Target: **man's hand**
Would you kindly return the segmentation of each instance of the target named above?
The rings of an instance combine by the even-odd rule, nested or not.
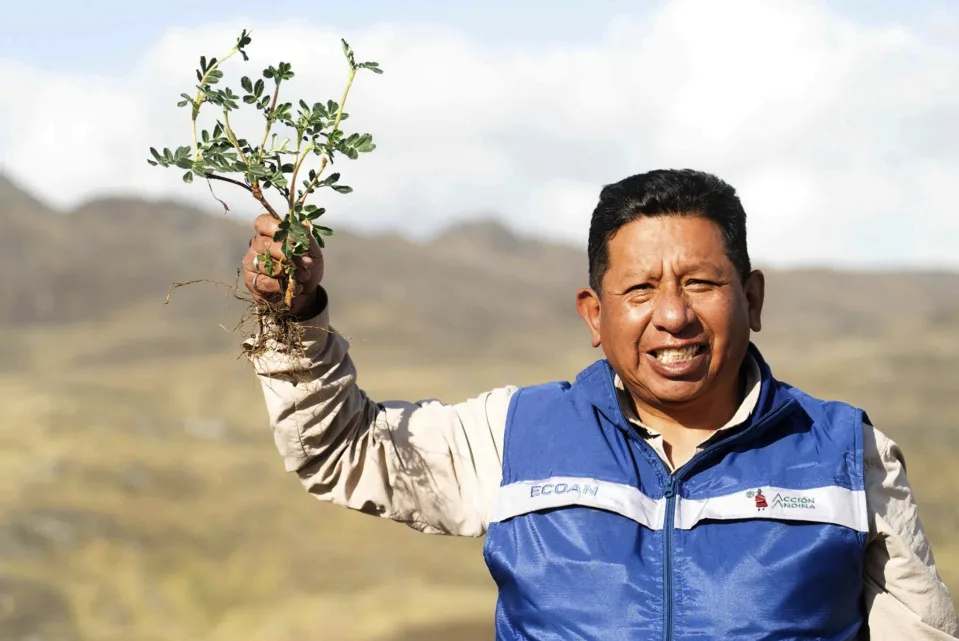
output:
[[[276,278],[270,275],[262,258],[255,258],[269,252],[275,261],[284,260],[280,243],[272,240],[280,222],[268,214],[258,216],[254,223],[255,235],[251,240],[249,248],[242,261],[245,284],[255,300],[276,303],[282,300],[285,285],[279,278],[283,273],[277,261],[273,265]],[[317,304],[317,287],[322,279],[324,268],[323,255],[313,239],[307,255],[295,258],[295,295],[292,301],[290,312],[293,316],[302,318],[310,316]]]

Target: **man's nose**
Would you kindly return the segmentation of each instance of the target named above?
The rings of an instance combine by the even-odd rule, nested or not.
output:
[[[695,316],[684,295],[680,288],[671,284],[664,284],[657,292],[653,300],[652,322],[657,329],[668,333],[677,334],[687,327],[694,320]]]

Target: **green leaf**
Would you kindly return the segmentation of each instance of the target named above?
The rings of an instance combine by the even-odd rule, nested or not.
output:
[[[298,256],[307,253],[310,241],[310,233],[306,226],[299,222],[293,222],[289,225],[286,240],[286,244],[293,256]],[[285,254],[291,257],[286,250],[283,250]]]
[[[343,185],[332,185],[331,188],[336,192],[345,194],[350,193],[354,190],[351,187]]]
[[[311,235],[314,239],[320,248],[325,248],[325,240],[324,235],[318,232],[315,226],[311,228]]]
[[[351,69],[356,69],[356,65],[355,58],[354,54],[351,48],[345,39],[341,39],[344,54],[346,58]]]
[[[193,172],[191,171],[187,171],[183,176],[183,181],[187,183],[192,183],[193,181]]]
[[[372,136],[368,133],[360,136],[353,142],[353,146],[356,151],[363,153],[371,152],[375,149],[375,145],[372,141]]]
[[[253,83],[251,79],[247,76],[243,76],[241,79],[241,85],[244,90],[252,94],[254,89],[253,87]]]
[[[241,34],[237,41],[236,47],[242,53],[245,46],[250,45],[251,41],[248,30],[244,29]],[[248,59],[244,54],[244,60]]]
[[[358,68],[362,68],[367,69],[377,74],[382,74],[383,70],[379,66],[378,62],[365,62],[357,65]]]
[[[261,96],[265,88],[265,84],[262,79],[258,79],[254,85],[253,94],[258,98]]]
[[[295,74],[292,71],[291,64],[284,62],[280,62],[276,73],[278,80],[288,80],[293,78]]]
[[[246,173],[250,176],[258,178],[267,178],[271,176],[271,173],[269,169],[263,165],[257,164],[256,165],[252,165],[248,168]]]

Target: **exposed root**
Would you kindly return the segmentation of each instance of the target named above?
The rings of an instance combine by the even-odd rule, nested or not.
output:
[[[232,284],[212,279],[197,279],[171,284],[164,304],[169,304],[174,289],[185,286],[205,282],[230,288],[235,299],[246,302],[247,308],[232,331],[244,337],[238,358],[254,359],[269,353],[280,354],[290,359],[291,373],[295,383],[303,381],[308,371],[305,348],[303,342],[303,322],[296,319],[288,313],[289,307],[285,302],[286,294],[276,301],[264,301],[255,299],[241,286],[242,280],[241,272],[238,268],[236,281]],[[229,332],[222,324],[218,326]]]

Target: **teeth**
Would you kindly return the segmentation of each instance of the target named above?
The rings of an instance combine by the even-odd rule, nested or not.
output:
[[[690,359],[696,356],[700,347],[695,345],[682,348],[667,349],[659,350],[656,354],[657,360],[662,363],[672,363]]]

